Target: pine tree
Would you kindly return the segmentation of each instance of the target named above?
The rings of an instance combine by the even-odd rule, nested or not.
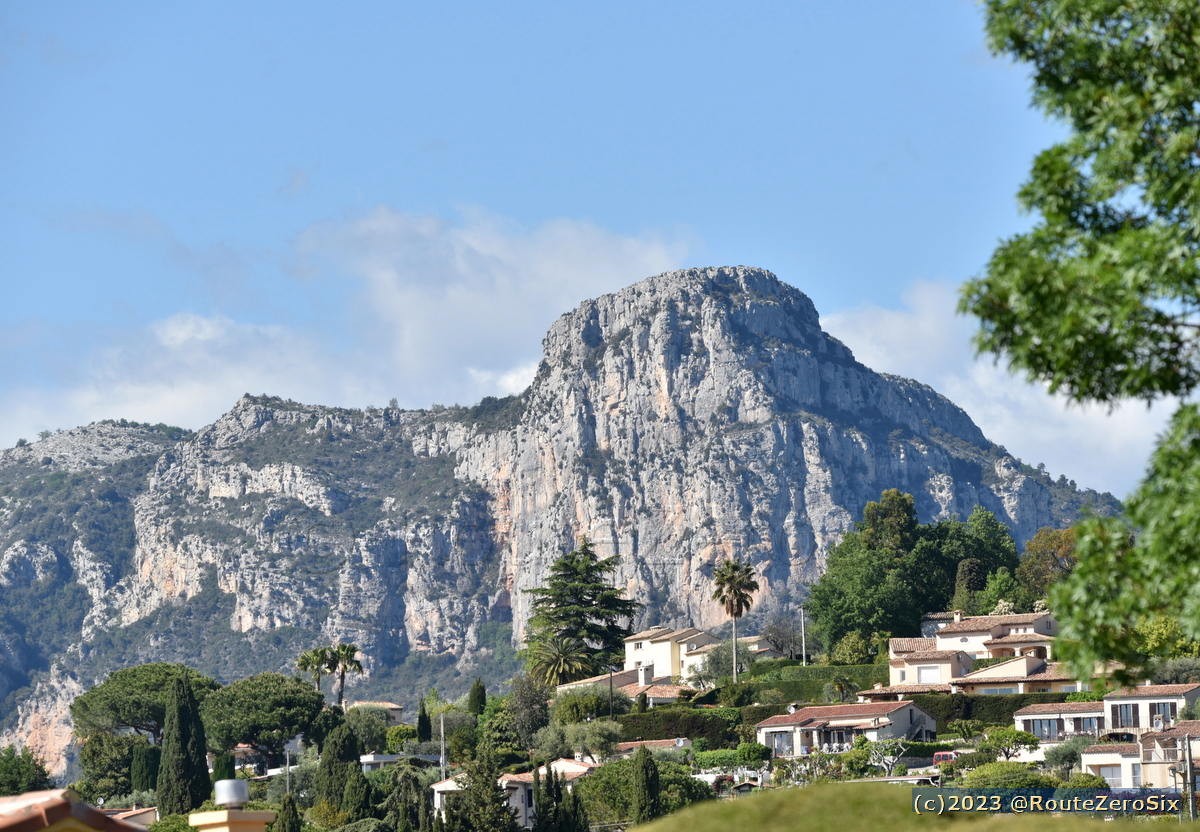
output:
[[[347,824],[368,818],[372,815],[371,786],[358,764],[348,769],[340,810],[347,814]]]
[[[164,722],[162,755],[156,789],[160,814],[184,814],[199,806],[210,795],[211,787],[207,767],[204,730],[190,684],[185,676],[179,675],[174,680]]]
[[[294,797],[290,792],[283,796],[278,817],[273,826],[274,832],[301,832],[302,824]]]
[[[624,639],[632,632],[624,625],[633,619],[642,605],[624,597],[624,589],[612,587],[606,576],[616,569],[617,561],[615,557],[599,559],[590,541],[584,536],[576,550],[559,557],[551,567],[545,586],[527,591],[534,597],[527,641],[530,645],[555,638],[582,642],[597,651],[595,664],[598,669],[613,666],[619,668],[624,658]]]
[[[429,742],[432,737],[432,731],[430,719],[427,712],[424,699],[420,700],[417,723],[417,738],[418,742]]]
[[[161,748],[147,743],[134,746],[131,767],[131,786],[133,791],[147,791],[156,789],[161,757]]]
[[[477,677],[470,689],[467,701],[466,709],[470,714],[480,715],[483,713],[486,703],[486,689],[481,679]]]
[[[318,801],[324,801],[339,811],[343,809],[342,804],[347,782],[353,769],[359,769],[360,748],[356,737],[348,726],[343,724],[334,729],[326,739],[316,778],[316,794]]]
[[[632,818],[635,824],[646,823],[659,815],[659,774],[657,765],[647,748],[643,744],[633,758],[633,795]]]

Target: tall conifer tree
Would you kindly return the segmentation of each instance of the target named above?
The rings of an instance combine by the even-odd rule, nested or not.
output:
[[[211,789],[207,767],[205,734],[198,707],[186,676],[180,675],[174,679],[164,723],[162,753],[156,790],[160,814],[183,814],[196,808],[209,796]]]
[[[648,750],[643,744],[633,757],[634,781],[632,815],[635,824],[645,823],[657,817],[660,811],[659,793],[660,789],[658,766]]]
[[[432,731],[430,719],[427,712],[424,698],[420,700],[417,723],[417,738],[418,742],[429,742],[432,737]]]
[[[302,824],[294,796],[289,792],[284,795],[281,804],[279,815],[273,827],[274,832],[301,832]]]

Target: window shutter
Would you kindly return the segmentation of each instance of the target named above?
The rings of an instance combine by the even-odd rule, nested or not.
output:
[[[1097,724],[1096,726],[1098,731],[1104,730],[1105,727],[1104,722],[1105,721],[1103,715],[1097,718]]]
[[[1023,720],[1023,730],[1027,732],[1032,733],[1032,720]]]
[[[1063,718],[1058,718],[1056,722],[1057,722],[1057,735],[1061,736],[1065,731],[1065,722]]]
[[[1173,722],[1177,717],[1177,703],[1173,702],[1170,705],[1170,717]]]
[[[1119,706],[1114,703],[1111,707],[1112,725],[1114,728],[1120,726]]]
[[[1082,718],[1073,718],[1073,725],[1075,733],[1082,733]]]
[[[1134,703],[1132,709],[1133,714],[1133,718],[1132,727],[1140,727],[1140,706],[1138,703]]]

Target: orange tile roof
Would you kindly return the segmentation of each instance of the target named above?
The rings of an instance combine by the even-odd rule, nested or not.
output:
[[[1106,701],[1111,699],[1148,696],[1180,696],[1200,688],[1200,683],[1186,684],[1146,685],[1123,688],[1105,696]]]
[[[1124,755],[1133,754],[1140,754],[1140,747],[1138,743],[1110,743],[1089,746],[1081,753],[1115,753]]]
[[[59,789],[34,792],[0,798],[0,829],[4,832],[39,832],[69,817],[100,832],[146,832],[144,827],[109,817],[93,807],[83,802],[75,792],[69,789]]]
[[[1013,716],[1066,713],[1093,713],[1102,714],[1104,710],[1104,702],[1089,702],[1040,703],[1029,705],[1015,712]]]
[[[936,649],[936,638],[893,638],[889,640],[889,650],[893,652],[912,652],[933,650]]]
[[[975,616],[965,617],[960,621],[952,621],[937,631],[939,635],[958,633],[967,633],[988,631],[997,626],[1030,624],[1050,614],[1046,612],[1024,614]]]
[[[894,702],[882,702],[852,703],[844,705],[824,706],[812,706],[800,709],[793,713],[773,716],[757,723],[755,727],[779,725],[796,725],[812,720],[865,717],[885,716],[897,710],[913,704],[909,701],[896,701]]]

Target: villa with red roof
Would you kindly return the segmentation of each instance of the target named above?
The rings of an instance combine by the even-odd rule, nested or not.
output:
[[[809,755],[813,750],[840,751],[847,749],[860,734],[871,741],[891,739],[927,739],[936,735],[936,718],[912,701],[890,701],[886,702],[863,702],[841,705],[805,707],[790,713],[770,717],[756,724],[757,741],[771,749],[774,756],[786,758]]]

